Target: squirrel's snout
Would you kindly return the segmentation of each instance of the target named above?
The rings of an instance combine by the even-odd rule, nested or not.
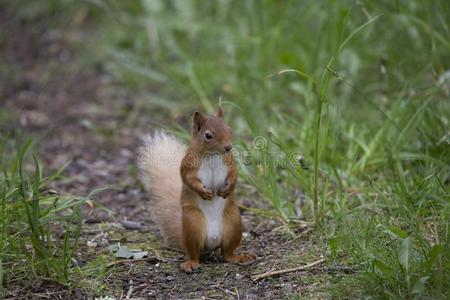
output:
[[[224,150],[227,152],[231,151],[232,147],[232,145],[226,145],[225,147],[224,145]]]

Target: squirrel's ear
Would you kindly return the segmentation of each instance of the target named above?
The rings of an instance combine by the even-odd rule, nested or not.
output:
[[[206,120],[206,119],[200,112],[196,111],[193,116],[193,134],[195,134],[200,131],[204,124],[205,124]]]
[[[224,114],[223,110],[222,105],[219,105],[217,115],[216,113],[217,117],[224,119],[223,118]]]

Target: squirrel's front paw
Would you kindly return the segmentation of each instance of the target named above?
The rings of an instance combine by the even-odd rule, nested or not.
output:
[[[217,195],[223,198],[228,198],[230,196],[234,189],[232,185],[231,184],[227,182],[217,193]]]
[[[205,187],[197,193],[201,196],[200,197],[206,200],[210,200],[212,199],[214,195],[212,191],[206,188]]]

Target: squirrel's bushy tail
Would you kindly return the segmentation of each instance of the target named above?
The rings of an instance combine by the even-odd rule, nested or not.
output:
[[[170,247],[180,248],[181,234],[182,234],[181,205],[180,199],[182,186],[182,180],[179,171],[183,157],[185,154],[185,146],[175,137],[160,130],[144,137],[143,144],[138,151],[138,167],[140,171],[141,179],[150,195],[151,199],[150,204],[152,218],[157,224],[165,240]]]

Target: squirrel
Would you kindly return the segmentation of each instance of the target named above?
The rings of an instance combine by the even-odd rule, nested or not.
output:
[[[200,266],[199,257],[203,253],[220,248],[225,261],[231,263],[241,263],[256,259],[254,254],[235,255],[235,251],[241,242],[242,234],[241,218],[234,191],[237,178],[237,168],[232,152],[232,130],[224,121],[224,112],[220,105],[215,115],[205,116],[196,111],[193,116],[192,137],[191,144],[187,148],[179,140],[163,131],[157,131],[152,135],[145,136],[143,145],[138,152],[138,167],[144,184],[151,197],[150,206],[152,214],[152,218],[158,226],[168,246],[176,248],[185,252],[187,259],[179,265],[182,271],[189,273],[196,269]]]

